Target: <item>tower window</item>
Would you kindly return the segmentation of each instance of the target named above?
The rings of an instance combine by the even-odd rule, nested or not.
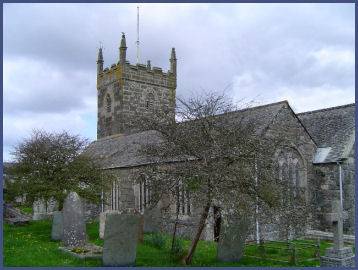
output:
[[[112,106],[111,102],[112,104],[111,97],[108,95],[107,94],[106,101],[106,108],[108,113],[112,112],[111,111],[111,104]]]
[[[154,95],[151,93],[149,93],[147,97],[146,104],[146,109],[149,110],[153,109],[154,103]]]

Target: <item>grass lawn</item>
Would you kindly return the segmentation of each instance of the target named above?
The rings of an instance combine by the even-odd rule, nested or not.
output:
[[[24,214],[32,215],[33,208],[31,206],[27,206],[19,205],[21,206],[16,206],[17,208],[21,210],[21,212],[26,213]]]
[[[101,266],[101,259],[94,259],[80,260],[59,251],[60,242],[51,240],[51,221],[32,221],[29,225],[20,227],[4,224],[4,266]],[[268,243],[266,247],[266,255],[267,259],[255,258],[250,256],[259,256],[258,246],[254,245],[248,245],[245,250],[245,255],[241,261],[237,263],[224,263],[216,261],[216,242],[200,241],[194,257],[192,266],[289,266],[289,263],[279,262],[274,262],[268,258],[288,261],[288,255],[282,250],[276,248],[283,247],[283,243]],[[164,248],[160,249],[150,245],[148,240],[152,235],[146,234],[144,238],[144,244],[138,244],[136,266],[182,266],[180,262],[174,261],[171,257],[169,252],[170,240],[169,236],[166,236],[166,243]],[[314,253],[314,249],[305,247],[301,250],[298,250],[298,266],[318,266],[318,260],[299,262],[303,258],[310,258]],[[98,238],[98,222],[87,224],[87,233],[90,241],[102,247],[104,241]],[[305,240],[296,241],[298,248],[301,244],[308,243],[313,244],[313,241]],[[321,252],[331,244],[327,242],[321,241]],[[189,247],[190,241],[184,239],[184,246]],[[275,248],[268,248],[270,246]]]

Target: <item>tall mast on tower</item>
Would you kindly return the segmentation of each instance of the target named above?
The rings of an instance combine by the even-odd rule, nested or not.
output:
[[[137,39],[136,43],[137,47],[137,63],[141,62],[140,61],[140,57],[139,44],[140,46],[139,37],[139,6],[137,6]]]

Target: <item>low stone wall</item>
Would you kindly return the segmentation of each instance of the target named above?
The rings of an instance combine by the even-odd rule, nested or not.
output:
[[[321,231],[315,230],[307,230],[305,236],[305,238],[314,239],[326,240],[330,240],[333,241],[333,233]],[[343,235],[343,239],[345,243],[354,244],[355,244],[355,236],[353,235]]]
[[[179,220],[177,226],[176,232],[176,236],[185,238],[192,239],[196,232],[197,227],[195,223],[190,221],[183,220]],[[173,233],[175,224],[175,219],[171,219],[164,224],[163,228],[164,232],[171,234]],[[202,233],[201,239],[205,241],[205,233]]]

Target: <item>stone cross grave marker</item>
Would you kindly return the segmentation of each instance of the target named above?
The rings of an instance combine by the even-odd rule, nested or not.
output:
[[[354,255],[350,247],[344,247],[343,234],[343,223],[344,219],[347,219],[347,213],[343,211],[343,208],[339,200],[332,201],[333,212],[326,215],[326,220],[332,224],[334,244],[332,248],[327,248],[325,256],[321,256],[321,266],[325,266],[329,267],[336,266],[336,267],[343,266],[347,266],[354,267]]]
[[[86,245],[86,230],[85,217],[81,200],[79,196],[76,192],[70,192],[65,201],[63,207],[63,233],[62,237],[63,243],[66,247],[78,247]]]
[[[332,202],[333,208],[333,213],[331,213],[327,214],[327,220],[332,224],[333,232],[334,246],[335,250],[342,249],[344,245],[343,242],[343,220],[347,218],[347,213],[343,211],[340,201],[337,200]]]

